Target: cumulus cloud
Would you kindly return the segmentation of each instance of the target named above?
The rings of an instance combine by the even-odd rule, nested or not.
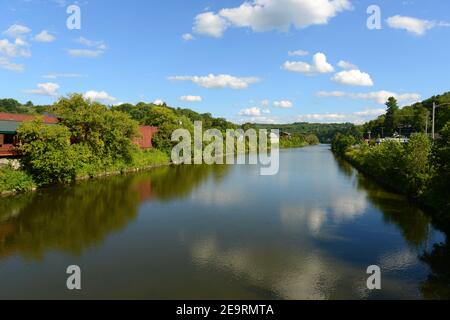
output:
[[[103,91],[98,91],[90,90],[92,91],[88,91],[84,94],[84,98],[92,101],[103,102],[113,102],[117,100],[115,97],[110,96],[107,92]]]
[[[358,69],[359,68],[355,65],[347,61],[342,60],[338,62],[338,66],[343,69],[348,70]]]
[[[153,101],[153,104],[156,105],[160,106],[164,104],[165,103],[164,101],[160,99],[155,99],[157,100]]]
[[[31,57],[31,53],[27,46],[29,45],[23,39],[19,38],[18,38],[13,42],[11,42],[7,39],[1,39],[0,42],[0,53],[10,57],[23,57],[27,58]]]
[[[188,33],[186,33],[182,35],[182,39],[185,41],[190,41],[195,40],[195,38],[192,34]]]
[[[58,84],[50,82],[46,83],[41,83],[37,85],[37,89],[35,89],[25,90],[24,92],[28,94],[42,95],[46,96],[55,97],[59,95],[58,91],[60,87]]]
[[[370,100],[375,102],[379,104],[385,104],[389,97],[395,97],[399,103],[405,104],[409,104],[417,102],[421,100],[421,95],[417,93],[405,93],[401,94],[393,92],[383,90],[381,91],[372,92],[366,93],[351,93],[339,91],[330,91],[332,92],[324,91],[317,92],[317,96],[322,97],[348,97],[354,99],[359,99]]]
[[[281,108],[291,108],[293,107],[293,103],[291,101],[287,100],[284,100],[280,101],[274,101],[273,103],[274,107]]]
[[[34,40],[38,42],[42,42],[47,43],[52,42],[56,40],[56,37],[50,34],[47,30],[44,30],[38,34],[34,37]]]
[[[358,86],[372,86],[374,85],[373,81],[368,73],[362,72],[360,70],[354,69],[355,70],[342,71],[336,74],[332,79],[334,82],[345,85]]]
[[[217,38],[221,38],[228,26],[228,23],[224,18],[219,15],[215,14],[212,12],[206,12],[196,16],[193,29],[194,32],[200,34]]]
[[[202,101],[202,97],[200,96],[186,95],[188,96],[181,96],[180,99],[181,101],[190,102],[200,102]]]
[[[262,111],[260,108],[256,107],[251,107],[253,108],[242,109],[239,113],[240,116],[251,117],[258,117],[262,115]]]
[[[311,65],[305,62],[301,62],[297,61],[297,62],[286,61],[282,67],[285,70],[292,72],[302,73],[308,75],[313,75],[321,73],[330,73],[334,71],[334,67],[327,62],[327,56],[323,53],[316,53],[313,57],[313,61]]]
[[[6,58],[4,57],[0,57],[0,68],[7,70],[18,72],[23,72],[24,70],[24,66],[21,64],[19,64],[13,63]]]
[[[293,26],[298,29],[305,28],[312,25],[316,25],[327,24],[331,18],[335,17],[339,13],[346,10],[350,10],[352,6],[349,0],[317,0],[313,1],[307,0],[254,0],[242,3],[239,7],[229,8],[224,8],[217,13],[209,12],[198,15],[195,19],[194,27],[194,31],[200,33],[216,37],[221,37],[226,29],[230,26],[242,28],[250,28],[256,32],[261,32],[273,30],[288,31]]]
[[[23,36],[26,34],[31,32],[31,29],[23,25],[16,24],[12,25],[5,31],[2,33],[9,37],[14,38],[18,38]]]
[[[392,28],[405,30],[418,36],[422,36],[426,34],[427,31],[432,29],[436,27],[449,27],[450,24],[446,22],[442,22],[425,20],[412,17],[396,15],[388,18],[386,23]]]
[[[210,74],[207,76],[173,76],[168,78],[169,80],[174,81],[190,81],[202,87],[210,89],[224,88],[239,89],[245,89],[249,87],[249,85],[255,83],[259,81],[259,79],[255,77],[237,77],[229,75],[223,74],[218,75]]]

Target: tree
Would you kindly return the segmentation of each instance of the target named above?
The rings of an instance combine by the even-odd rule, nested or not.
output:
[[[19,141],[18,151],[23,155],[22,162],[24,167],[34,178],[38,184],[44,185],[56,182],[70,182],[75,176],[76,172],[77,156],[71,144],[70,139],[71,135],[69,129],[62,125],[51,125],[45,124],[39,118],[30,122],[26,122],[22,123],[17,132]]]
[[[136,146],[133,141],[139,135],[138,130],[138,124],[126,114],[122,112],[108,109],[107,107],[99,103],[84,99],[82,95],[74,94],[66,98],[60,99],[51,109],[60,119],[61,124],[67,127],[71,134],[71,140],[73,144],[80,144],[89,148],[94,156],[99,160],[105,164],[111,164],[119,160],[130,162],[132,159],[132,154],[136,150]]]
[[[386,103],[387,109],[386,117],[385,122],[385,129],[386,135],[393,135],[396,131],[398,129],[399,123],[399,107],[397,103],[397,101],[394,97],[390,97]]]
[[[185,116],[179,116],[175,113],[174,109],[163,106],[153,106],[149,111],[146,118],[144,120],[144,124],[146,125],[158,127],[158,132],[154,138],[154,143],[155,147],[163,151],[167,152],[171,152],[172,148],[177,144],[171,141],[173,131],[182,128],[189,130],[192,134],[193,130],[193,125],[190,119]]]

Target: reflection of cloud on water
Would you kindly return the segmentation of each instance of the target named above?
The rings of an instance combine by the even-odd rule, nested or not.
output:
[[[244,201],[243,197],[243,193],[236,189],[230,189],[228,188],[225,190],[210,188],[203,188],[192,192],[191,197],[192,201],[197,201],[204,205],[219,205],[221,206],[234,205]]]
[[[283,225],[287,228],[292,231],[298,231],[301,227],[306,225],[308,229],[311,233],[315,234],[319,233],[323,225],[327,220],[327,214],[326,210],[320,208],[316,208],[308,209],[301,207],[296,208],[290,207],[282,207],[281,210],[281,220]]]
[[[190,247],[190,253],[195,264],[205,269],[218,271],[225,277],[231,276],[238,279],[242,287],[247,289],[256,288],[282,299],[296,300],[303,299],[314,300],[337,299],[369,299],[374,292],[369,291],[366,286],[367,277],[366,270],[367,266],[356,264],[352,264],[339,260],[324,252],[305,247],[300,251],[290,248],[268,247],[261,244],[233,247],[222,246],[213,236],[200,241],[194,241]],[[383,280],[383,289],[380,293],[389,296],[403,298],[415,295],[418,288],[414,284],[384,275]],[[409,259],[409,254],[399,254],[399,261],[405,258]]]
[[[290,231],[299,231],[302,227],[306,226],[308,231],[313,235],[317,235],[328,225],[332,225],[331,221],[337,224],[350,221],[364,214],[368,206],[366,198],[364,195],[353,195],[355,196],[337,198],[328,205],[328,209],[325,205],[318,205],[317,207],[297,206],[285,206],[280,209],[280,216],[283,226]]]
[[[349,197],[341,197],[337,198],[332,202],[331,207],[333,216],[336,222],[342,222],[346,220],[352,220],[359,216],[364,214],[368,206],[367,200],[365,195],[360,193],[356,193],[348,196]]]

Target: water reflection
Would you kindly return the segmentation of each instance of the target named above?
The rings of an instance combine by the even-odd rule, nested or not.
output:
[[[357,173],[349,164],[339,159],[335,159],[339,164],[340,169],[349,177],[356,178],[358,188],[367,192],[369,198],[373,205],[382,211],[385,222],[396,225],[410,245],[424,250],[414,251],[407,249],[391,254],[386,255],[382,260],[383,269],[405,269],[414,264],[418,255],[420,260],[428,265],[430,269],[430,273],[425,281],[419,287],[424,298],[429,299],[450,299],[450,247],[448,241],[448,233],[450,230],[450,218],[435,217],[432,212],[426,213],[403,198],[378,187],[374,182]],[[430,236],[431,224],[435,228],[445,233],[445,242],[433,245],[430,249],[427,242]]]
[[[75,186],[44,189],[38,192],[0,199],[0,260],[13,254],[18,254],[29,259],[42,259],[46,252],[55,250],[79,256],[88,248],[102,243],[109,234],[122,230],[137,217],[139,206],[144,202],[153,200],[168,201],[187,196],[196,187],[210,177],[217,181],[228,171],[226,166],[197,166],[190,168],[184,167],[162,168],[146,173],[134,175],[113,177],[81,183]]]
[[[383,190],[360,174],[346,163],[335,159],[326,146],[296,150],[282,151],[280,175],[262,178],[256,166],[195,166],[162,168],[149,172],[92,181],[68,187],[42,190],[37,193],[0,200],[0,296],[35,297],[37,289],[27,282],[35,274],[39,274],[40,282],[48,291],[45,297],[72,297],[59,285],[65,281],[55,276],[68,263],[81,263],[88,271],[84,283],[89,288],[81,293],[85,298],[276,299],[438,298],[448,296],[449,262],[448,244],[432,247],[437,242],[442,240],[426,214],[403,198]],[[367,291],[365,269],[372,263],[383,267],[383,291],[376,293]]]

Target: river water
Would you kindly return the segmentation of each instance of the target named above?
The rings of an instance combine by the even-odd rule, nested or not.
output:
[[[326,145],[281,151],[279,175],[274,176],[260,176],[258,166],[187,166],[160,168],[149,172],[89,181],[70,186],[49,188],[30,194],[0,199],[0,299],[51,299],[107,298],[142,299],[403,299],[448,298],[449,251],[445,234],[433,227],[427,215],[403,197],[390,193],[364,177],[346,163],[336,159]],[[82,291],[69,291],[66,286],[68,265],[78,265],[81,269]],[[382,290],[367,290],[367,268],[376,264],[382,269]]]

